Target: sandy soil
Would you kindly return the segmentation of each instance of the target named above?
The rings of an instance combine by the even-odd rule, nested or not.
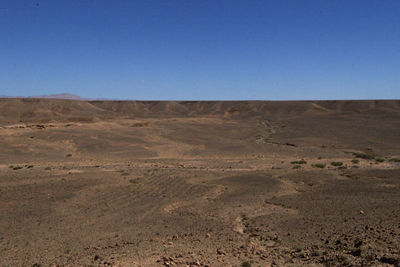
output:
[[[400,101],[262,102],[125,102],[0,99],[0,266],[400,266]]]

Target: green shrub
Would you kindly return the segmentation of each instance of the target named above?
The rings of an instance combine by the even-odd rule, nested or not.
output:
[[[353,152],[353,154],[356,158],[369,159],[374,159],[374,156],[367,154],[363,153]]]
[[[325,168],[326,165],[325,164],[317,163],[318,164],[314,164],[311,166],[318,168]]]
[[[384,162],[386,160],[382,158],[376,158],[376,161],[380,163]]]
[[[246,261],[247,262],[243,262],[241,266],[244,267],[251,267],[251,263],[250,263]]]
[[[20,166],[16,166],[12,168],[14,169],[12,170],[18,170],[24,168]]]
[[[292,164],[305,164],[308,162],[306,161],[302,159],[302,160],[289,162]]]
[[[388,161],[395,162],[400,162],[400,159],[396,158],[392,158]]]
[[[297,165],[293,166],[293,169],[297,169],[301,168],[301,165]]]
[[[331,162],[331,165],[334,166],[338,167],[343,165],[343,163],[341,162]]]
[[[295,247],[296,252],[300,252],[304,249],[300,246],[296,246],[298,247]]]
[[[354,159],[353,158],[352,163],[357,164],[359,164],[360,161],[356,159]]]

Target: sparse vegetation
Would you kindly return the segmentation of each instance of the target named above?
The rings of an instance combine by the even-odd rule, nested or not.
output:
[[[354,152],[353,151],[353,155],[357,158],[368,159],[374,159],[374,156],[373,156],[369,154]]]
[[[344,165],[343,164],[343,162],[331,162],[331,165],[337,167]]]
[[[323,252],[321,250],[317,250],[313,252],[313,256],[315,256],[319,257],[323,255]]]
[[[365,256],[365,250],[362,248],[356,248],[352,250],[351,253],[354,256],[361,257]]]
[[[295,247],[295,251],[298,252],[300,252],[304,249],[300,246],[296,246],[298,247]]]
[[[318,168],[325,168],[326,165],[325,164],[317,163],[315,164],[314,164],[311,166]]]
[[[393,162],[400,162],[400,159],[398,158],[392,158],[388,161]]]
[[[243,262],[241,266],[244,267],[251,267],[251,263],[246,261],[247,262]]]
[[[302,160],[289,162],[292,164],[307,164],[307,161],[306,161],[302,159]]]
[[[18,170],[24,168],[21,166],[15,166],[11,169],[16,170]]]
[[[28,165],[27,168],[33,168],[35,166],[31,165]]]
[[[376,162],[377,162],[381,163],[385,161],[385,159],[381,158],[376,158]]]
[[[293,169],[297,169],[301,168],[301,165],[297,165],[293,166]]]
[[[353,158],[352,163],[357,164],[359,164],[360,161],[358,159],[354,159]]]

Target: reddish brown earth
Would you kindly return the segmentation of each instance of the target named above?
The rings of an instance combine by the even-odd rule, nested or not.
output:
[[[326,266],[400,266],[400,101],[223,102],[76,101],[41,99],[0,99],[0,266]]]

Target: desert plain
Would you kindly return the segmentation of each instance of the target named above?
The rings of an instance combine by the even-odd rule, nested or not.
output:
[[[0,266],[281,266],[400,266],[400,100],[362,101],[85,101],[43,99],[0,99]]]

